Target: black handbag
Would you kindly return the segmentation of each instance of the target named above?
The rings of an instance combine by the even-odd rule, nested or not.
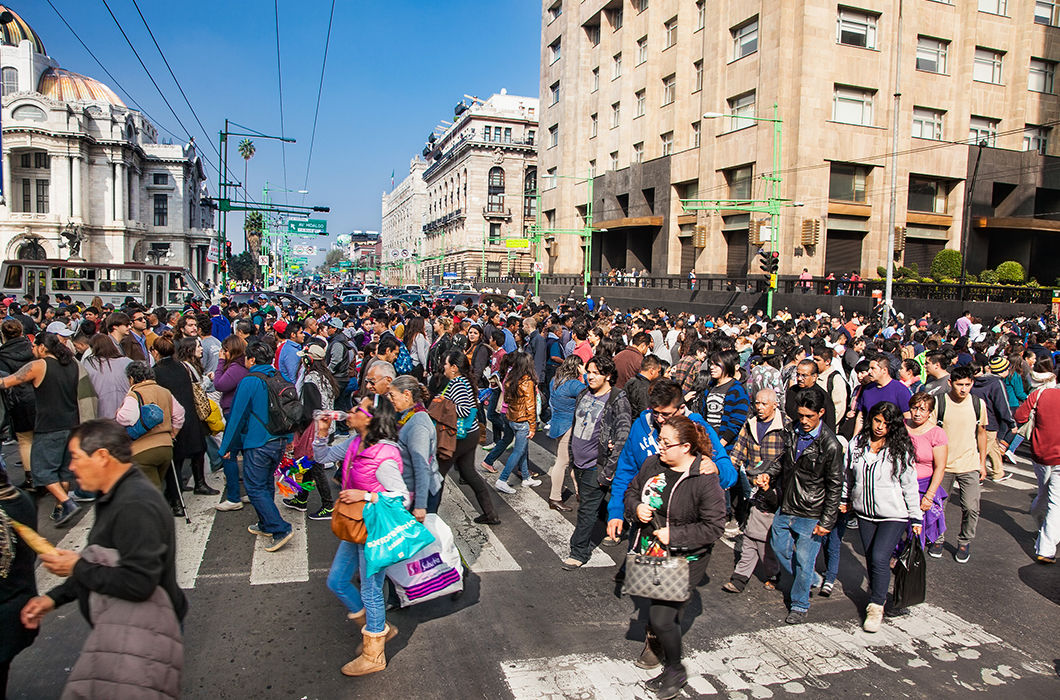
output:
[[[919,536],[914,535],[907,540],[906,545],[898,557],[894,569],[894,587],[892,604],[895,609],[899,609],[923,603],[926,599],[926,560]]]
[[[668,543],[665,556],[651,556],[643,553],[631,552],[626,555],[625,564],[626,572],[622,591],[627,595],[672,602],[686,602],[691,596],[691,587],[688,561],[685,557],[673,556]],[[678,484],[670,492],[670,501]],[[668,515],[664,527],[669,525]],[[667,515],[669,512],[669,503],[667,503]]]

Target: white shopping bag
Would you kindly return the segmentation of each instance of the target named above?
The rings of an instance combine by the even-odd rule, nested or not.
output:
[[[463,590],[462,564],[451,530],[437,514],[427,514],[423,523],[435,538],[434,542],[416,553],[413,557],[389,566],[386,570],[386,575],[394,584],[402,607],[430,600]]]

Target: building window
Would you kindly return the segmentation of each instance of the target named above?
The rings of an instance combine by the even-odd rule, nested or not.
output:
[[[551,6],[548,10],[549,23],[557,19],[562,13],[562,2],[558,1]]]
[[[836,85],[834,89],[833,121],[859,125],[871,125],[873,117],[873,102],[875,91],[852,87]]]
[[[23,202],[22,211],[27,213],[32,212],[32,181],[27,178],[22,178],[22,198]]]
[[[672,74],[663,78],[663,106],[665,106],[673,103],[676,95],[676,80],[675,75]]]
[[[648,0],[633,0],[633,5],[637,10],[638,14],[643,12],[648,9],[649,4]]]
[[[503,212],[503,206],[505,187],[504,169],[498,166],[490,169],[488,174],[487,203],[487,211],[493,213],[499,213]]]
[[[163,194],[156,194],[153,198],[153,225],[157,227],[162,227],[167,225],[168,215],[168,196]]]
[[[730,200],[750,200],[752,192],[752,177],[753,169],[751,165],[728,169],[724,171],[724,175],[728,188],[728,195]]]
[[[560,85],[558,81],[550,86],[550,94],[551,100],[550,107],[559,103],[560,97]]]
[[[1049,128],[1047,127],[1029,124],[1025,126],[1023,137],[1023,151],[1035,151],[1042,155],[1046,155]]]
[[[1054,79],[1056,64],[1055,62],[1036,58],[1031,58],[1030,63],[1028,89],[1032,91],[1052,94],[1054,91]]]
[[[533,145],[535,138],[535,130],[531,129],[527,131],[527,141],[528,145]],[[466,183],[465,186],[466,189]]]
[[[558,125],[553,125],[555,126],[550,127],[548,132],[549,136],[549,143],[548,148],[553,148],[558,146],[558,137],[559,129]]]
[[[619,78],[622,74],[622,56],[621,51],[613,56],[613,63],[612,78],[613,80]]]
[[[596,175],[596,160],[589,160],[589,172],[590,178],[594,178]]]
[[[512,131],[510,127],[506,127],[504,130],[504,143],[512,143]]]
[[[920,107],[913,107],[913,120],[911,137],[938,140],[942,140],[943,119],[944,111]]]
[[[1060,8],[1060,3],[1053,0],[1036,0],[1035,7],[1034,22],[1041,25],[1056,26],[1060,23],[1060,17],[1058,17],[1058,8]]]
[[[753,53],[757,51],[758,37],[758,20],[757,16],[749,21],[730,30],[733,40],[733,60],[737,60]]]
[[[673,130],[660,135],[662,150],[662,155],[667,156],[673,154],[674,136]]]
[[[637,41],[637,55],[636,64],[641,65],[647,61],[648,53],[648,40],[646,35]]]
[[[537,194],[537,170],[533,166],[527,169],[524,178],[524,195],[532,196]]]
[[[599,75],[600,77],[599,67],[597,67],[592,69],[591,78],[591,92],[597,92],[599,89]]]
[[[749,118],[755,116],[755,91],[751,91],[731,98],[728,101],[730,115],[729,126],[729,131],[734,131],[755,125],[755,121]]]
[[[1007,16],[1007,10],[1008,0],[978,0],[978,8],[980,12],[983,12],[998,15]]]
[[[974,54],[973,76],[973,80],[981,82],[996,84],[1001,84],[1002,78],[1002,53],[994,50],[980,47],[976,47]]]
[[[544,185],[544,189],[546,190],[555,189],[557,181],[556,174],[556,167],[547,169],[546,173]]]
[[[705,0],[701,0],[696,3],[697,18],[696,23],[696,31],[702,30],[705,26]]]
[[[561,59],[561,39],[557,38],[549,47],[550,64],[553,64]]]
[[[609,17],[609,21],[612,27],[612,31],[616,31],[622,28],[623,22],[623,12],[621,7],[619,7],[608,11]]]
[[[703,60],[694,62],[693,66],[694,70],[694,86],[693,93],[700,91],[703,85]]]
[[[33,154],[34,168],[37,169],[46,169],[50,167],[50,160],[48,152],[36,152]]]
[[[4,67],[2,70],[2,89],[0,89],[0,95],[5,96],[18,92],[18,72],[16,68],[12,67]]]
[[[167,173],[152,173],[152,184],[157,185],[167,185],[169,181],[169,177]]]
[[[49,180],[45,179],[38,179],[35,181],[36,187],[36,213],[41,214],[45,214],[49,213]]]
[[[501,223],[490,222],[489,227],[489,232],[488,245],[498,245],[502,242]]]
[[[635,93],[635,118],[643,116],[645,114],[646,98],[646,94],[645,90],[641,90]]]
[[[633,150],[632,163],[640,163],[643,161],[644,149],[644,145],[642,141],[637,143],[633,144]]]
[[[699,121],[691,123],[692,143],[692,147],[696,148],[700,147],[701,143],[701,125]]]
[[[995,147],[1000,120],[977,116],[972,115],[970,121],[969,141],[973,144],[985,143],[987,147]]]
[[[595,47],[599,46],[601,39],[600,24],[593,24],[585,26],[586,35],[591,47]]]
[[[677,41],[677,18],[675,17],[665,23],[664,24],[664,50],[669,48],[675,45]]]
[[[943,214],[947,209],[947,184],[940,180],[910,176],[907,203],[907,210],[912,211]]]
[[[916,69],[923,71],[941,74],[947,74],[947,58],[949,41],[923,36],[919,36],[917,45],[916,58]]]
[[[876,32],[877,16],[875,15],[846,8],[840,8],[838,12],[837,27],[837,43],[864,48],[876,49]]]
[[[492,133],[492,127],[488,125],[485,126],[483,131],[484,135],[484,140],[488,142],[491,141]]]
[[[616,102],[611,105],[612,113],[611,128],[616,128],[619,126],[621,117],[621,106],[620,102]]]
[[[598,115],[599,114],[595,113],[590,116],[590,138],[596,137],[598,133]]]
[[[32,154],[28,153],[22,153],[20,159],[21,167],[26,168],[32,168]]]
[[[833,200],[862,203],[866,202],[866,184],[868,168],[861,166],[839,163],[830,163],[829,199]]]
[[[614,151],[609,154],[609,170],[614,171],[618,169],[618,151]]]

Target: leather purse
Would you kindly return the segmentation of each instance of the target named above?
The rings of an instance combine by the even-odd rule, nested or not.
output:
[[[653,556],[632,551],[626,555],[625,562],[626,573],[623,585],[623,593],[655,600],[675,602],[686,602],[691,596],[691,587],[688,560],[683,556],[673,556],[669,543],[663,556]],[[669,528],[668,514],[674,493],[684,477],[671,489],[667,505],[667,516],[664,527]],[[656,524],[658,517],[657,511],[652,524]]]
[[[335,536],[342,540],[354,543],[363,544],[367,539],[367,530],[363,518],[366,501],[361,501],[351,504],[340,501],[336,501],[332,512],[331,527]]]

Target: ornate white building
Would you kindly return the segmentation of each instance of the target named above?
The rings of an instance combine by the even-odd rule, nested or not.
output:
[[[384,267],[380,277],[385,283],[395,285],[419,282],[419,257],[422,253],[423,231],[427,200],[427,186],[422,177],[427,165],[423,159],[415,157],[410,160],[409,174],[389,192],[382,195],[381,256]]]
[[[187,267],[198,280],[213,279],[216,265],[206,262],[212,236],[213,211],[201,203],[206,193],[206,175],[193,138],[188,144],[159,143],[156,128],[138,111],[128,108],[110,88],[95,79],[64,70],[48,55],[37,33],[8,7],[15,19],[0,28],[0,68],[2,83],[2,153],[4,203],[0,207],[0,254],[6,259],[67,259],[80,248],[80,257],[89,262],[148,262]]]

